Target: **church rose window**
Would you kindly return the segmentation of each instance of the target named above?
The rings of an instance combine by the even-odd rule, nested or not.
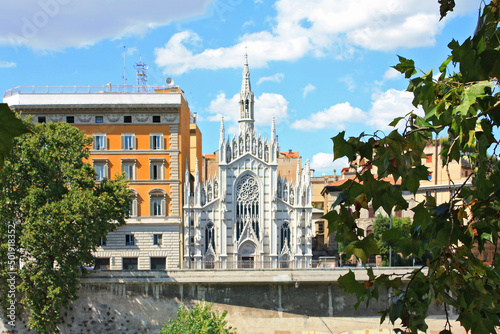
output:
[[[259,187],[256,179],[254,176],[247,174],[242,177],[238,182],[236,188],[236,212],[237,216],[236,223],[236,234],[238,241],[244,229],[244,228],[251,229],[257,238],[259,238]]]

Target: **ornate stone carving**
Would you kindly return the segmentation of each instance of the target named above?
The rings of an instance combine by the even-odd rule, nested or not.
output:
[[[79,121],[83,123],[87,123],[90,122],[90,121],[92,117],[91,115],[78,115],[77,117]]]
[[[143,115],[136,115],[134,116],[136,121],[139,122],[147,122],[149,118],[149,115],[145,114],[141,114]]]
[[[164,116],[164,120],[168,123],[172,123],[177,122],[178,118],[179,117],[175,114],[167,114]]]
[[[57,122],[61,122],[63,119],[63,115],[50,115],[49,118],[50,121]]]
[[[118,122],[120,118],[120,115],[116,114],[110,114],[106,115],[106,117],[107,121],[112,122]]]

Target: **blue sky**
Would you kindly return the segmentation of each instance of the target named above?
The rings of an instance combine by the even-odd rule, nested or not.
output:
[[[332,162],[332,137],[344,129],[348,135],[371,133],[378,129],[389,130],[387,124],[395,117],[413,110],[411,95],[404,91],[408,81],[389,67],[398,63],[397,55],[414,59],[418,68],[426,71],[438,67],[450,52],[446,46],[453,38],[462,41],[472,33],[476,24],[479,1],[458,0],[456,9],[440,22],[437,0],[360,0],[356,1],[324,0],[311,1],[295,0],[191,0],[187,1],[153,0],[140,1],[124,0],[24,0],[0,4],[0,90],[4,91],[20,85],[86,85],[123,84],[124,64],[127,84],[136,84],[135,65],[140,59],[148,65],[148,84],[161,86],[169,76],[182,88],[193,112],[198,113],[198,124],[203,134],[203,153],[212,153],[217,150],[221,115],[225,118],[226,134],[237,130],[237,95],[240,90],[245,51],[248,53],[252,87],[255,95],[256,126],[264,136],[269,136],[272,117],[276,117],[276,128],[282,151],[298,150],[304,161],[309,158],[316,175],[338,173],[347,162],[340,160]]]

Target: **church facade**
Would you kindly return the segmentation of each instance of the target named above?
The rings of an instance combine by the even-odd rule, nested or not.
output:
[[[254,128],[254,95],[251,89],[248,59],[246,58],[243,71],[243,77],[239,103],[239,132],[226,138],[223,119],[221,123],[219,146],[214,172],[203,181],[197,163],[194,175],[190,178],[188,167],[185,171],[184,198],[183,267],[195,269],[268,268],[297,268],[310,266],[312,257],[312,195],[311,172],[309,162],[302,168],[300,159],[296,159],[298,163],[290,169],[290,163],[285,165],[280,155],[278,139],[273,118],[270,137],[264,137]]]

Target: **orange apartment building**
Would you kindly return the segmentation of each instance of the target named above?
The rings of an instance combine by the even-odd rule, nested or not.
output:
[[[96,252],[96,269],[146,269],[159,270],[180,268],[181,264],[182,201],[185,164],[189,164],[189,169],[194,171],[196,158],[201,162],[201,134],[181,89],[175,86],[160,87],[138,86],[107,86],[65,87],[18,87],[5,92],[4,100],[13,110],[34,116],[33,122],[66,122],[74,125],[94,139],[89,161],[95,168],[98,180],[108,177],[113,179],[116,174],[124,173],[129,180],[133,203],[127,224],[110,233]]]

